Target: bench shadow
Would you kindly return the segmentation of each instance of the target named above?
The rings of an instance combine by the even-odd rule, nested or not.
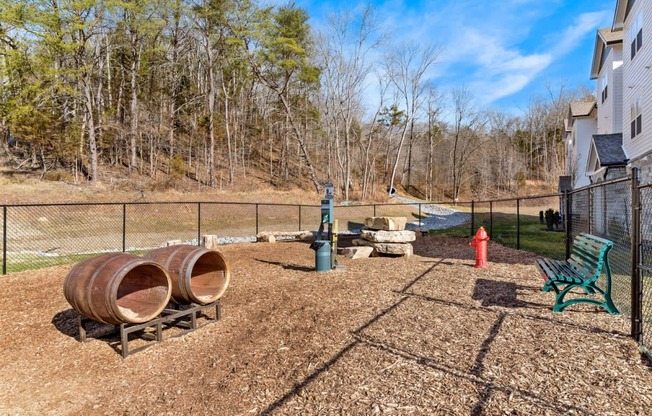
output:
[[[500,281],[485,279],[477,279],[473,290],[472,299],[481,301],[482,307],[495,306],[506,307],[511,308],[546,307],[546,305],[524,301],[518,298],[518,290],[539,290],[529,286],[521,286],[512,282]]]

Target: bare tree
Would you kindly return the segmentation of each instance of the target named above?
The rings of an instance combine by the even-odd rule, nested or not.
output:
[[[452,155],[452,195],[455,202],[459,197],[461,188],[463,181],[463,176],[466,171],[468,161],[478,146],[479,132],[483,125],[484,121],[481,113],[476,110],[473,106],[473,95],[466,85],[452,89],[452,94],[454,120],[452,128],[453,144]]]
[[[430,44],[422,46],[418,44],[411,44],[391,49],[386,56],[385,68],[401,100],[401,106],[405,106],[405,123],[399,140],[397,152],[394,161],[389,185],[390,189],[394,187],[394,183],[403,145],[407,136],[413,138],[415,122],[423,113],[428,85],[426,81],[429,70],[434,66],[441,51],[440,47]]]
[[[349,192],[352,181],[352,140],[354,122],[362,116],[364,103],[365,85],[374,62],[368,57],[383,43],[385,36],[381,32],[372,7],[367,5],[359,16],[348,10],[329,16],[327,32],[320,34],[322,48],[318,54],[322,69],[322,83],[325,112],[328,116],[327,129],[331,131],[334,139],[334,150],[342,175],[342,187],[345,199],[349,199]],[[340,135],[344,136],[343,155],[341,153]]]

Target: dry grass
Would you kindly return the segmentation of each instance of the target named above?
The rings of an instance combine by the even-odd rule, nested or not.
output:
[[[232,282],[223,299],[223,319],[184,336],[166,340],[123,360],[114,348],[116,337],[77,343],[75,314],[62,296],[62,281],[70,266],[13,274],[0,280],[2,316],[0,320],[4,388],[0,390],[0,414],[166,415],[191,414],[239,415],[244,414],[422,414],[463,415],[646,414],[652,406],[652,372],[641,359],[634,343],[628,336],[628,321],[588,307],[576,306],[561,314],[551,313],[552,294],[539,292],[541,284],[530,254],[490,244],[490,263],[487,269],[475,269],[467,239],[427,237],[415,242],[415,256],[408,258],[339,259],[347,271],[314,273],[314,254],[305,243],[245,244],[226,246],[221,249],[232,267]]]

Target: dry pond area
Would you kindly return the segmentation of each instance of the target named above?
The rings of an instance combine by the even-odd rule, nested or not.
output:
[[[373,258],[353,260],[338,258],[347,271],[314,273],[314,252],[301,242],[235,244],[221,247],[232,269],[231,284],[222,300],[222,319],[182,336],[167,339],[123,359],[119,352],[119,338],[111,336],[78,343],[76,314],[65,301],[62,291],[63,280],[71,265],[11,274],[0,279],[2,313],[0,415],[236,415],[259,414],[298,415],[434,414],[449,415],[612,415],[650,414],[652,407],[652,371],[629,336],[629,321],[589,306],[577,305],[560,314],[552,313],[553,294],[540,292],[542,281],[533,265],[534,255],[489,243],[490,265],[485,269],[473,269],[473,252],[466,239],[427,237],[415,241],[415,255],[408,258]]]

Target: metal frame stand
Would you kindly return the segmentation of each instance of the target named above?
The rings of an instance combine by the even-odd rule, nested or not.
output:
[[[188,308],[184,309],[165,308],[159,317],[144,323],[138,324],[123,323],[115,326],[115,333],[119,333],[121,342],[121,354],[124,359],[130,354],[128,342],[130,334],[153,327],[155,328],[155,333],[144,332],[140,337],[144,339],[154,340],[158,343],[164,340],[163,335],[163,326],[169,327],[186,328],[183,332],[174,335],[167,338],[172,338],[184,335],[206,325],[211,322],[198,326],[197,319],[201,312],[215,307],[215,319],[212,319],[205,314],[206,318],[212,321],[217,321],[221,319],[221,303],[219,299],[215,302],[204,305],[192,305]],[[79,342],[86,342],[87,338],[87,334],[86,323],[95,321],[80,314],[78,317],[79,337]],[[152,345],[147,345],[134,350],[133,352],[142,350]]]

